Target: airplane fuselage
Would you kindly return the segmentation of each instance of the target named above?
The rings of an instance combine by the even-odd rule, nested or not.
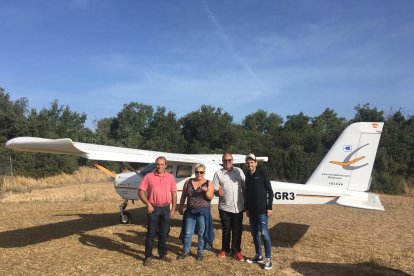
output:
[[[273,204],[320,204],[335,203],[337,198],[349,192],[342,188],[328,187],[313,185],[312,186],[303,184],[271,181],[273,192]],[[139,185],[143,178],[142,173],[138,174],[134,172],[129,172],[116,175],[114,184],[116,192],[124,199],[131,200],[138,200],[138,193]],[[195,165],[192,166],[187,164],[173,163],[168,163],[168,171],[174,175],[177,185],[177,197],[179,201],[185,183],[189,178],[194,177],[193,171]],[[213,164],[205,164],[206,168],[206,179],[213,179],[214,173],[222,166]],[[212,204],[218,204],[219,197],[215,196],[212,201]],[[142,171],[147,169],[151,171],[151,164]]]

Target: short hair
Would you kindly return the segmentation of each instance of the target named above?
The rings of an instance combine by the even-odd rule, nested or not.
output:
[[[196,164],[195,166],[195,170],[199,168],[203,168],[204,172],[206,169],[206,168],[204,164],[198,163],[200,164]]]
[[[222,160],[223,160],[225,155],[231,155],[232,157],[232,153],[229,151],[225,151],[222,156]]]
[[[165,157],[164,156],[160,156],[156,158],[155,162],[156,162],[161,159],[165,159],[164,160],[167,165],[167,161]]]

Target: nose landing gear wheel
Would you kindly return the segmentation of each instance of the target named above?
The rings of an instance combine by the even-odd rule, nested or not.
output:
[[[124,211],[123,214],[120,214],[120,222],[123,224],[130,224],[132,221],[132,217],[130,213],[126,211]]]

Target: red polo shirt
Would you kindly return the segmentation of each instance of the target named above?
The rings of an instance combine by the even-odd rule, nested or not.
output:
[[[145,175],[139,187],[140,190],[147,191],[147,197],[150,203],[158,205],[171,204],[172,201],[171,192],[176,192],[177,190],[176,183],[174,178],[172,174],[166,172],[162,175],[157,174],[155,171]]]

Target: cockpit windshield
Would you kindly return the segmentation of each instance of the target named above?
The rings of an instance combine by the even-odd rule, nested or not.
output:
[[[144,176],[149,173],[154,171],[155,169],[155,163],[152,163],[148,164],[145,168],[140,171],[140,175]]]

